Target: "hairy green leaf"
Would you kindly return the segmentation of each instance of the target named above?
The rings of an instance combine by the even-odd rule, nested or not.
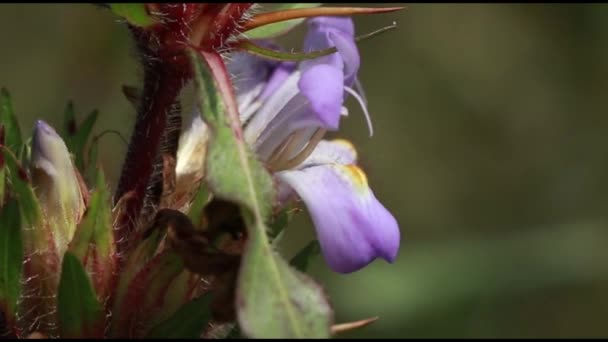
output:
[[[246,32],[246,36],[250,39],[267,39],[276,37],[287,33],[303,22],[305,18],[283,21],[259,27]],[[272,11],[276,11],[293,9],[318,7],[322,3],[285,3],[281,4],[274,4],[271,8]]]
[[[19,152],[23,143],[22,140],[20,128],[17,118],[14,113],[10,94],[6,88],[2,88],[0,91],[0,125],[4,126],[5,141],[4,144],[15,153]]]
[[[273,188],[272,179],[244,142],[234,96],[227,71],[220,56],[214,53],[199,53],[193,52],[191,58],[194,68],[194,77],[197,88],[197,103],[211,132],[206,159],[206,176],[211,190],[216,197],[238,203],[248,230],[248,241],[241,265],[237,287],[237,311],[239,324],[244,334],[253,338],[301,338],[326,337],[330,336],[331,310],[322,289],[312,280],[289,266],[272,248],[268,240],[265,220],[269,215],[273,198]]]
[[[149,15],[144,3],[110,3],[110,8],[112,12],[124,18],[131,24],[136,26],[145,27],[155,24],[156,21],[150,14]]]
[[[21,235],[21,223],[18,202],[14,199],[10,199],[0,212],[0,309],[5,315],[5,319],[10,323],[14,321],[17,303],[20,291],[20,279],[22,270],[23,258],[23,251]]]
[[[58,303],[58,312],[60,333],[63,338],[69,338],[102,337],[103,335],[105,317],[103,308],[97,299],[89,278],[83,266],[75,255],[67,251],[63,258],[60,282],[59,282],[57,299]]]
[[[210,306],[212,301],[212,296],[208,293],[191,301],[184,305],[171,317],[157,326],[148,333],[146,338],[171,339],[196,339],[200,338],[201,333],[211,318]]]

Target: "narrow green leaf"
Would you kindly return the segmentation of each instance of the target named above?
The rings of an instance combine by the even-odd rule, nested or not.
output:
[[[70,151],[75,154],[75,159],[76,165],[79,170],[84,170],[84,153],[87,142],[92,132],[95,123],[98,117],[99,113],[95,110],[79,125],[77,130],[71,141]]]
[[[4,205],[5,198],[6,196],[6,172],[5,168],[1,165],[3,161],[0,161],[0,207],[1,209]],[[0,154],[0,159],[2,159],[4,155]]]
[[[281,61],[303,61],[317,58],[329,55],[333,53],[337,52],[337,48],[333,47],[321,50],[309,52],[284,52],[266,48],[254,43],[254,42],[247,40],[243,40],[236,45],[236,47],[247,51],[250,53],[266,59]],[[354,41],[360,42],[371,38],[396,28],[397,26],[395,22],[392,25],[384,27],[373,32],[356,37]]]
[[[203,52],[205,59],[193,51],[191,58],[194,68],[194,77],[197,88],[197,101],[203,116],[211,131],[206,160],[206,177],[214,196],[240,204],[242,215],[248,229],[248,241],[241,265],[237,287],[237,306],[238,320],[243,333],[252,338],[297,338],[330,337],[331,310],[322,290],[314,281],[289,266],[272,248],[267,238],[265,220],[269,215],[273,198],[273,184],[270,176],[242,140],[242,134],[234,97],[225,65],[217,54]]]
[[[205,184],[202,181],[196,193],[188,212],[188,216],[196,228],[201,228],[203,209],[208,202],[210,198],[210,194],[209,190]]]
[[[18,161],[13,153],[4,146],[0,146],[0,151],[3,155],[4,161],[6,165],[11,183],[11,188],[18,201],[23,221],[23,223],[29,227],[35,226],[41,221],[42,215],[41,209],[35,194],[32,188],[25,170],[20,166]]]
[[[0,154],[0,207],[1,209],[4,205],[5,198],[6,192],[6,174],[4,156],[1,152]],[[0,145],[4,145],[5,134],[4,133],[4,125],[0,123]]]
[[[70,141],[72,137],[76,132],[77,125],[74,106],[72,101],[69,101],[64,112],[64,120],[63,137],[66,144],[70,149]]]
[[[303,22],[305,18],[296,19],[279,22],[259,27],[246,32],[246,36],[250,39],[267,39],[276,37],[287,33]],[[273,4],[272,11],[276,11],[293,9],[318,7],[322,3],[284,3],[282,4]]]
[[[92,194],[90,202],[86,212],[70,244],[70,251],[76,256],[82,259],[86,256],[88,248],[92,245],[96,246],[97,256],[107,258],[112,252],[112,242],[113,238],[111,233],[110,208],[109,194],[106,185],[103,172],[99,172],[97,178],[95,191]]]
[[[291,259],[290,264],[297,269],[302,272],[306,272],[312,258],[317,256],[321,253],[320,245],[318,240],[313,240],[308,244],[295,256]]]
[[[114,270],[114,248],[112,230],[110,196],[107,189],[103,173],[102,171],[97,174],[96,188],[92,195],[88,208],[83,218],[78,226],[73,238],[69,245],[69,249],[94,275],[93,283],[98,295],[102,296],[106,294],[112,278],[112,274]],[[88,257],[93,253],[95,257]]]
[[[21,223],[18,202],[14,199],[10,199],[0,212],[0,311],[5,314],[5,318],[9,324],[14,322],[17,303],[21,287],[20,282],[23,260],[23,250],[21,234]]]
[[[305,53],[303,52],[283,52],[265,48],[250,41],[243,41],[238,46],[238,47],[247,51],[250,53],[263,58],[280,61],[298,61],[296,62],[322,57],[337,52],[337,49],[334,47],[322,50]]]
[[[89,278],[83,266],[75,255],[67,251],[63,258],[61,276],[58,289],[58,311],[60,335],[64,338],[68,338],[103,337],[105,315],[102,306],[97,299]]]
[[[3,125],[5,130],[5,145],[15,153],[20,151],[22,144],[22,140],[20,128],[17,118],[14,113],[10,95],[6,88],[2,88],[0,91],[0,125]]]
[[[85,176],[87,180],[93,180],[97,179],[100,169],[97,164],[98,156],[98,139],[93,139],[93,140],[89,148],[88,153],[87,163],[85,167]]]
[[[150,14],[149,15],[144,3],[110,3],[110,8],[112,12],[124,18],[131,24],[136,26],[145,27],[155,24],[156,21]]]
[[[191,301],[183,306],[170,318],[157,326],[149,332],[146,338],[171,339],[199,339],[201,334],[207,323],[211,318],[210,306],[212,301],[212,297],[209,293]]]

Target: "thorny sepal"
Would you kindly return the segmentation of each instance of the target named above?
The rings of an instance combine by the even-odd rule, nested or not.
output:
[[[266,221],[270,213],[274,192],[271,177],[251,152],[243,139],[234,92],[225,66],[220,56],[214,53],[192,52],[191,59],[194,69],[197,103],[210,132],[205,168],[206,179],[215,197],[234,202],[240,206],[242,216],[247,228],[248,240],[238,276],[236,296],[236,307],[239,325],[244,334],[253,338],[280,338],[329,337],[332,318],[332,311],[320,286],[303,274],[291,268],[273,249],[268,240]],[[260,315],[259,308],[269,308],[268,314]]]

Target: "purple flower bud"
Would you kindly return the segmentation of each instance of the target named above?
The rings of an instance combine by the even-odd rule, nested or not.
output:
[[[51,229],[59,255],[65,250],[73,235],[85,208],[84,203],[75,169],[65,143],[52,127],[43,121],[38,120],[35,125],[32,142],[30,165],[33,186],[46,219],[46,223]]]

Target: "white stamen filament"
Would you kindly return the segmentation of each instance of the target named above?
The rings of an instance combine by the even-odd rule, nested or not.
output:
[[[314,150],[325,134],[327,130],[318,128],[310,138],[307,144],[294,155],[294,150],[298,144],[297,143],[302,135],[306,134],[306,130],[302,129],[290,134],[288,138],[280,145],[276,148],[271,157],[266,163],[269,168],[270,169],[275,172],[290,169],[295,167],[302,163]]]
[[[351,88],[345,85],[344,89],[356,99],[359,103],[364,113],[367,123],[370,134],[370,137],[373,136],[373,126],[372,124],[370,115],[365,104],[365,102],[358,93]]]
[[[363,100],[366,106],[367,106],[368,103],[366,94],[365,93],[361,83],[357,77],[356,77],[354,81],[355,90],[357,90],[357,91]]]

